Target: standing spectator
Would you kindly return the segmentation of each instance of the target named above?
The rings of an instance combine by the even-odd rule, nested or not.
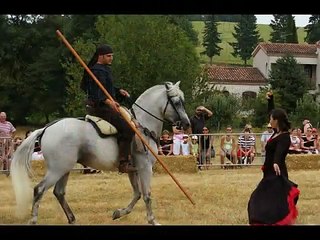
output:
[[[15,134],[16,129],[12,124],[11,122],[7,121],[6,120],[7,116],[5,112],[0,112],[0,129],[1,135],[7,137],[11,137],[12,139],[14,132]]]
[[[181,145],[183,141],[184,130],[183,130],[180,128],[176,126],[173,126],[173,154],[176,155],[180,155],[181,153]]]
[[[183,140],[181,145],[182,155],[187,156],[185,155],[190,155],[191,149],[191,144],[189,140],[189,136],[185,134],[183,137]]]
[[[267,143],[267,142],[272,135],[273,134],[273,130],[271,125],[270,122],[267,126],[267,130],[262,133],[261,140],[261,154],[263,158],[263,162],[264,161],[265,153],[265,147]]]
[[[191,138],[191,154],[197,158],[198,161],[199,152],[199,150],[198,137],[195,135],[193,135]]]
[[[285,161],[289,150],[291,140],[289,132],[290,126],[286,112],[281,108],[271,110],[270,121],[274,132],[267,143],[266,148],[266,158],[262,168],[263,174],[263,178],[251,195],[248,204],[248,208],[249,224],[260,225],[290,225],[294,223],[298,214],[296,206],[300,192],[297,187],[297,185],[288,179],[288,173]],[[268,108],[273,99],[273,95],[272,98],[268,98]]]
[[[232,131],[232,127],[231,126],[227,126],[226,131],[226,135],[225,135],[221,137],[220,146],[220,158],[221,166],[222,164],[223,166],[225,157],[233,163],[236,163],[236,141],[234,137],[232,136],[231,135]]]
[[[10,162],[10,156],[13,149],[12,148],[12,142],[13,134],[14,134],[16,130],[12,123],[8,121],[6,121],[7,116],[5,112],[0,112],[0,137],[3,137],[2,139],[0,138],[0,161],[2,161],[3,166],[3,170],[9,170]]]
[[[195,115],[190,118],[190,119],[192,134],[201,134],[203,133],[203,129],[205,126],[205,121],[209,119],[213,114],[212,111],[211,111],[203,106],[199,106],[196,108]]]
[[[214,140],[212,135],[209,135],[209,129],[206,127],[203,128],[203,134],[205,135],[201,135],[199,138],[199,147],[200,155],[199,160],[200,168],[201,170],[201,166],[205,164],[207,166],[206,168],[208,169],[208,166],[211,162],[211,157],[215,157],[215,154],[213,146],[213,140]]]
[[[168,130],[164,130],[162,133],[162,135],[159,140],[158,150],[158,154],[161,155],[172,155],[173,151],[173,142],[172,138],[171,138]]]

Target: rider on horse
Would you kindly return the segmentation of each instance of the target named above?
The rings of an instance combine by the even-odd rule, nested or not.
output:
[[[111,69],[111,65],[113,58],[113,52],[111,47],[107,45],[102,45],[97,47],[96,51],[89,63],[88,66],[92,72],[112,97],[115,101],[112,101],[106,97],[103,92],[85,70],[81,84],[81,88],[86,92],[87,96],[86,110],[88,114],[100,117],[114,125],[118,131],[118,135],[119,157],[120,161],[119,168],[119,172],[126,173],[131,172],[136,170],[129,161],[130,147],[131,142],[134,135],[134,132],[119,112],[120,105],[117,101],[120,101],[126,97],[130,97],[129,93],[123,89],[115,87]]]

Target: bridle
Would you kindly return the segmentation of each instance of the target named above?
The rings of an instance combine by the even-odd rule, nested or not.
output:
[[[176,121],[178,122],[174,123],[166,119],[161,119],[142,107],[136,103],[135,102],[132,104],[138,107],[145,112],[154,118],[164,123],[169,123],[167,124],[179,126],[181,125],[181,121]],[[169,104],[170,102],[170,104],[178,116],[180,120],[181,118],[181,117],[174,103],[173,102],[172,98],[176,98],[178,96],[168,96],[168,93],[167,96],[167,102],[166,104],[163,112],[162,114],[164,117],[167,110]],[[179,98],[179,103],[181,103],[183,107],[184,106],[183,101],[180,96]],[[134,117],[136,118],[135,114],[132,108],[131,107],[131,111]]]

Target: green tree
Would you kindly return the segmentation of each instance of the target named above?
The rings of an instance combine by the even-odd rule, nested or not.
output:
[[[319,105],[315,100],[313,96],[307,93],[303,95],[303,98],[297,100],[296,107],[295,111],[290,114],[289,118],[292,122],[294,126],[300,127],[301,124],[304,119],[309,119],[311,123],[315,126],[319,125],[320,115],[320,109]]]
[[[306,32],[306,34],[305,41],[310,44],[313,44],[320,40],[320,15],[311,15],[309,19],[309,24],[304,28]]]
[[[168,18],[169,22],[174,24],[181,28],[186,34],[187,36],[194,45],[197,46],[198,44],[198,35],[196,31],[194,29],[191,21],[190,21],[186,15],[169,15]]]
[[[235,32],[232,33],[237,42],[229,43],[233,48],[234,50],[235,51],[231,54],[235,57],[239,56],[244,62],[245,67],[247,65],[247,61],[251,58],[251,55],[254,49],[257,45],[260,39],[260,37],[259,33],[257,29],[256,18],[254,15],[242,15],[240,21],[235,27]]]
[[[307,82],[305,73],[302,68],[297,62],[295,58],[289,55],[284,57],[277,60],[275,66],[273,66],[271,71],[269,80],[272,88],[278,91],[281,104],[281,107],[287,110],[288,114],[294,111],[296,107],[296,101],[301,98],[307,91]]]
[[[272,29],[272,31],[270,35],[271,37],[270,41],[274,43],[298,43],[297,31],[296,29],[295,20],[293,16],[291,15],[283,15],[275,14],[273,20],[271,20],[270,26]]]
[[[211,127],[219,131],[224,127],[231,124],[232,126],[236,121],[237,123],[238,114],[237,114],[240,108],[240,103],[239,98],[233,95],[225,95],[224,93],[215,91],[215,94],[211,94],[208,99],[206,105],[210,109],[215,113],[213,115],[208,122],[210,127]]]
[[[202,44],[206,50],[202,52],[202,54],[206,54],[210,59],[210,64],[212,64],[212,60],[213,56],[218,55],[220,55],[222,48],[217,44],[221,43],[220,33],[218,31],[217,27],[217,23],[215,15],[208,15],[206,19],[204,28],[203,32],[204,36],[203,37],[203,42]]]
[[[298,43],[298,39],[297,30],[294,17],[291,15],[287,15],[287,19],[286,36],[286,42],[289,43]]]
[[[176,82],[181,81],[181,88],[185,94],[186,103],[191,99],[192,86],[194,81],[199,74],[199,61],[194,46],[183,31],[178,27],[167,20],[169,19],[159,16],[134,16],[136,15],[124,16],[120,15],[114,16],[99,16],[96,25],[95,25],[100,38],[96,41],[80,39],[74,43],[74,47],[85,62],[88,62],[94,52],[96,43],[105,43],[111,45],[114,51],[114,60],[112,66],[115,84],[129,90],[134,100],[137,97],[149,87],[168,81]],[[83,69],[73,64],[79,65],[79,63],[73,61],[66,63],[65,67],[69,76],[68,101],[75,99],[78,93],[70,87],[71,85],[70,81],[79,86]]]

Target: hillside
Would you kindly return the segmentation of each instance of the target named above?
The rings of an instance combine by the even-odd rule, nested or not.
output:
[[[219,22],[218,30],[221,34],[221,38],[222,42],[220,45],[223,49],[221,51],[220,56],[213,56],[213,62],[217,64],[243,64],[243,62],[240,58],[236,58],[232,56],[233,48],[227,42],[234,42],[235,40],[232,34],[234,27],[237,23],[225,22]],[[204,49],[202,46],[203,32],[204,26],[204,22],[200,21],[194,21],[192,22],[194,29],[198,32],[199,40],[199,44],[197,50],[199,53],[201,60],[201,63],[209,63],[209,58],[204,55],[200,55],[200,54]],[[270,37],[271,29],[270,25],[262,24],[258,24],[258,29],[262,38],[266,41],[268,41]],[[304,41],[306,34],[301,26],[298,30],[298,35],[299,43],[305,42]],[[252,65],[252,59],[248,60],[248,64]]]

